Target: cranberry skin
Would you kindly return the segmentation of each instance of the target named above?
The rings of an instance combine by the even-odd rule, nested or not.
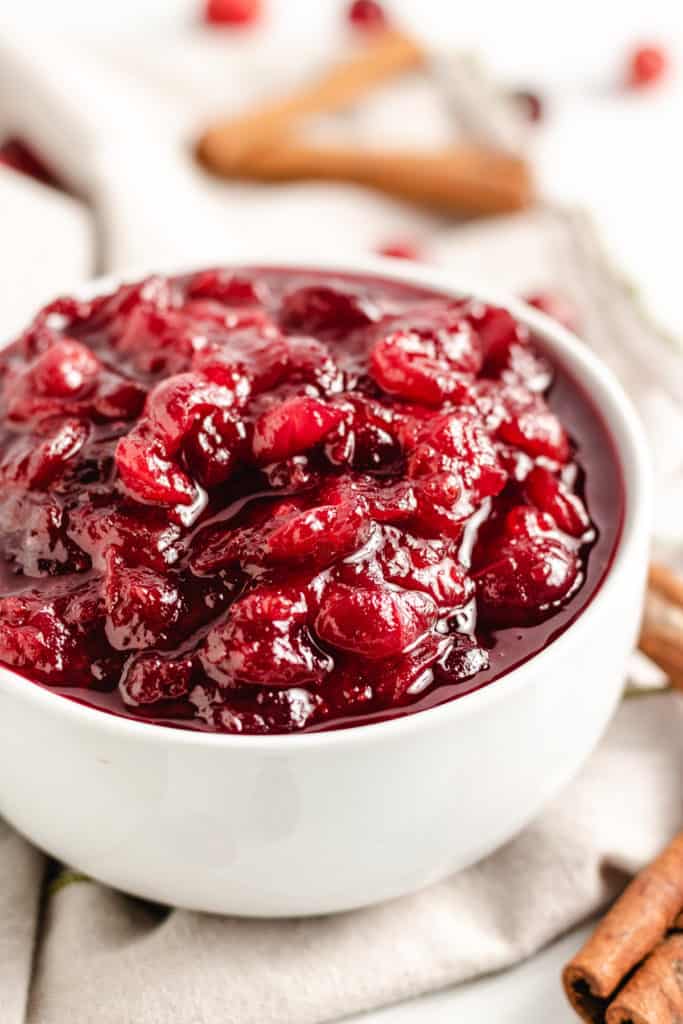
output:
[[[242,734],[287,733],[299,731],[325,715],[326,704],[322,696],[303,688],[295,687],[286,690],[264,689],[256,694],[253,703],[257,710],[247,709],[234,697],[218,704],[212,709],[211,726],[219,732]]]
[[[0,598],[0,659],[15,668],[26,669],[50,685],[88,685],[91,678],[87,653],[77,644],[77,631],[70,630],[57,611],[53,603],[43,599],[39,593]]]
[[[529,341],[528,333],[525,328],[517,323],[508,310],[501,307],[486,306],[476,303],[471,306],[468,318],[476,332],[483,349],[483,372],[487,376],[499,378],[510,365],[513,351],[518,346],[526,346]]]
[[[571,452],[570,442],[565,430],[556,415],[549,410],[546,404],[540,396],[523,396],[518,392],[510,392],[505,397],[506,414],[497,431],[497,438],[520,449],[533,458],[544,457],[564,465],[569,459]]]
[[[94,386],[100,371],[100,362],[90,350],[78,342],[67,338],[57,342],[41,355],[32,368],[32,375],[36,388],[44,395],[55,398],[71,398],[86,392]]]
[[[380,523],[408,522],[417,509],[415,490],[409,481],[399,481],[395,483],[382,483],[369,476],[345,474],[323,483],[319,493],[319,500],[324,503],[367,509],[369,516]]]
[[[536,534],[518,538],[504,538],[497,544],[492,545],[488,552],[491,562],[476,572],[477,600],[478,612],[485,623],[496,626],[531,625],[549,617],[562,601],[566,599],[579,580],[579,565],[575,552],[557,537],[540,531]]]
[[[446,361],[437,357],[433,346],[427,344],[414,332],[396,331],[379,340],[372,351],[370,361],[370,373],[380,388],[388,394],[433,406],[438,406],[448,399],[461,400],[466,397],[468,380],[455,374]]]
[[[544,114],[544,104],[542,99],[538,93],[528,90],[520,90],[513,92],[512,97],[529,121],[533,123],[537,123],[543,120]]]
[[[282,300],[280,316],[283,324],[287,329],[313,334],[329,332],[337,334],[342,334],[371,324],[379,319],[379,311],[373,303],[359,295],[326,285],[312,285],[299,288],[287,293]]]
[[[164,443],[150,431],[148,424],[142,422],[118,441],[115,454],[116,465],[124,488],[133,498],[143,503],[166,506],[190,506],[197,500],[197,491],[189,477],[168,458]]]
[[[347,464],[361,470],[376,470],[398,464],[402,455],[397,426],[393,413],[382,404],[363,397],[350,395],[344,397],[349,406],[350,418],[347,432],[338,444],[328,453],[331,461],[341,465]]]
[[[30,177],[43,184],[55,187],[61,187],[52,171],[38,154],[33,151],[25,142],[17,138],[10,138],[0,143],[0,165]]]
[[[383,543],[376,557],[383,579],[402,588],[424,590],[440,608],[456,609],[464,604],[472,595],[472,588],[463,568],[453,557],[448,543],[441,539],[429,539],[417,537],[393,527],[384,527],[382,531]]]
[[[99,507],[96,501],[85,500],[69,512],[69,537],[90,556],[94,568],[101,571],[105,568],[107,553],[112,548],[125,549],[127,565],[143,565],[163,573],[178,562],[182,554],[180,525],[169,521],[165,509],[139,507],[125,511]]]
[[[192,299],[212,299],[230,306],[260,306],[265,302],[268,296],[264,285],[249,277],[220,269],[211,269],[196,273],[190,278],[187,288],[187,296]]]
[[[376,0],[353,0],[348,9],[347,16],[349,22],[354,28],[364,31],[374,32],[383,30],[388,27],[388,18],[383,6]]]
[[[232,388],[240,404],[246,402],[250,395],[271,389],[283,378],[289,365],[290,355],[287,343],[276,327],[269,323],[258,325],[237,327],[222,335],[195,353],[192,360],[192,369],[216,384]]]
[[[263,413],[255,423],[253,437],[253,450],[255,458],[262,463],[276,462],[310,450],[321,442],[345,420],[344,411],[317,399],[303,396],[292,398]]]
[[[394,259],[418,261],[421,257],[421,248],[418,243],[409,239],[397,239],[385,243],[378,247],[377,251],[379,255]]]
[[[573,493],[544,466],[535,466],[525,479],[524,488],[528,499],[540,510],[550,516],[558,528],[573,537],[579,538],[585,535],[590,526],[590,520],[582,501]]]
[[[300,383],[310,384],[318,389],[321,395],[329,395],[342,392],[344,383],[344,375],[326,344],[317,339],[305,336],[290,336],[287,341],[288,357],[287,380],[295,384]]]
[[[183,447],[184,455],[193,477],[205,488],[211,489],[225,482],[229,479],[247,452],[247,434],[244,422],[227,410],[217,409],[195,422],[186,436]]]
[[[315,625],[318,636],[332,646],[372,659],[384,658],[401,653],[409,647],[435,623],[436,607],[427,595],[416,591],[393,591],[383,587],[361,588],[338,583],[330,585],[323,596]]]
[[[445,400],[464,401],[469,397],[469,384],[482,365],[483,354],[479,340],[463,313],[462,304],[454,303],[447,304],[427,303],[391,320],[393,330],[378,339],[370,356],[370,374],[383,391],[408,400],[432,406],[441,405]]]
[[[135,658],[128,666],[119,683],[119,691],[124,704],[130,707],[136,707],[153,704],[159,701],[178,699],[187,694],[189,690],[193,667],[192,658],[174,659],[166,659],[156,654],[144,654]]]
[[[478,644],[475,638],[461,634],[453,637],[446,651],[434,666],[434,674],[437,681],[445,683],[460,683],[472,678],[481,672],[489,668],[490,661],[488,652]]]
[[[183,602],[179,591],[171,579],[144,567],[128,567],[116,551],[110,550],[106,560],[105,598],[107,636],[112,647],[117,650],[143,649],[167,642],[168,631],[178,622],[182,612]]]
[[[445,485],[447,489],[440,495],[445,502],[456,500],[460,491],[461,480],[476,502],[500,493],[507,480],[507,474],[500,464],[497,452],[480,419],[473,414],[461,413],[436,417],[428,422],[418,433],[419,440],[409,455],[407,469],[410,477],[416,479],[427,477],[437,478],[440,484],[438,491]],[[449,485],[449,476],[453,477],[453,483]]]
[[[347,506],[322,506],[294,513],[269,533],[265,542],[265,558],[269,563],[296,564],[300,562],[322,568],[355,551],[369,538],[371,523],[362,506]]]
[[[653,86],[664,77],[669,68],[669,56],[663,47],[655,45],[644,45],[634,50],[630,57],[627,72],[627,85],[635,89]]]
[[[207,674],[222,687],[230,687],[237,684],[276,687],[317,685],[333,666],[332,659],[313,646],[306,627],[308,611],[303,594],[262,586],[233,603],[227,619],[211,629],[198,655]]]
[[[205,0],[204,13],[204,19],[208,25],[217,26],[246,27],[258,21],[262,15],[262,5],[261,0]]]
[[[0,465],[0,481],[7,485],[21,485],[33,490],[46,490],[61,477],[85,446],[90,434],[90,430],[87,424],[78,419],[67,419],[53,427],[46,439],[32,444],[28,438],[19,438],[16,447],[9,447]]]

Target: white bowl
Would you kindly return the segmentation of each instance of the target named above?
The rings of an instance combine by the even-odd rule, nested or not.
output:
[[[253,916],[316,914],[350,909],[406,894],[477,861],[517,833],[573,777],[600,737],[617,703],[640,618],[649,540],[651,492],[646,448],[635,413],[612,374],[567,330],[521,302],[501,297],[431,269],[378,260],[356,260],[346,266],[316,260],[312,265],[333,271],[374,273],[456,295],[471,294],[506,306],[537,335],[593,396],[615,441],[625,480],[626,517],[616,556],[601,588],[576,621],[551,645],[499,681],[452,702],[393,721],[324,733],[260,737],[206,734],[139,723],[84,707],[0,668],[0,813],[19,831],[56,858],[112,886],[151,900],[199,910]],[[119,283],[109,278],[83,290],[88,295]]]

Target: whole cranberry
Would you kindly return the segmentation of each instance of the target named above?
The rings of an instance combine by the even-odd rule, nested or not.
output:
[[[665,49],[658,45],[642,45],[635,49],[630,56],[627,69],[627,85],[633,88],[649,87],[660,81],[666,73],[669,67],[669,57]]]
[[[305,452],[318,444],[330,434],[344,419],[344,411],[317,399],[303,396],[292,398],[263,413],[254,426],[253,447],[255,457],[262,463],[275,462]]]
[[[10,138],[0,144],[0,165],[33,178],[41,183],[59,188],[59,184],[52,171],[44,162],[39,155],[20,139]]]
[[[332,646],[372,659],[377,659],[396,655],[406,650],[433,625],[436,617],[436,606],[426,593],[415,591],[390,590],[382,585],[364,588],[338,583],[331,585],[324,594],[315,625],[316,630],[321,639]]]
[[[421,247],[415,240],[407,239],[395,239],[380,245],[377,249],[378,254],[387,257],[395,259],[411,260],[415,261],[421,259]]]
[[[46,396],[57,398],[73,397],[89,390],[96,380],[100,370],[100,362],[91,350],[74,340],[64,338],[47,349],[34,364],[32,371],[33,380],[38,390]]]
[[[224,26],[243,27],[253,24],[262,17],[262,5],[261,0],[206,0],[204,8],[204,20],[209,24],[215,26]]]
[[[385,29],[388,25],[388,18],[384,7],[376,0],[353,0],[348,9],[347,14],[348,20],[353,27],[365,31],[376,31]]]
[[[544,111],[544,105],[542,100],[538,93],[530,90],[520,89],[513,92],[512,97],[529,121],[535,123],[539,122],[543,119]]]
[[[492,561],[475,573],[479,615],[486,624],[496,626],[531,625],[548,617],[571,592],[579,577],[579,564],[575,552],[554,534],[540,531],[527,537],[505,537],[487,553]]]

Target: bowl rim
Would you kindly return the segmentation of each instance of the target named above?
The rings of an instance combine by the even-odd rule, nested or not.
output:
[[[341,749],[358,744],[376,743],[403,738],[430,728],[457,722],[515,694],[538,675],[538,670],[570,649],[611,600],[625,567],[643,546],[650,529],[652,510],[651,468],[647,444],[638,415],[615,374],[573,332],[523,301],[464,275],[441,268],[377,256],[309,257],[289,254],[245,254],[244,258],[185,266],[144,266],[96,277],[74,287],[71,294],[86,299],[151,274],[183,275],[214,266],[260,270],[275,268],[306,274],[317,273],[364,276],[430,289],[455,298],[466,296],[504,307],[529,328],[573,374],[600,411],[619,459],[625,495],[622,529],[609,566],[590,601],[564,631],[546,647],[489,684],[438,705],[383,721],[314,732],[261,735],[245,735],[192,730],[128,718],[89,706],[35,683],[6,666],[0,665],[0,693],[8,692],[58,718],[92,727],[121,738],[168,745],[250,751],[281,756],[326,747]]]

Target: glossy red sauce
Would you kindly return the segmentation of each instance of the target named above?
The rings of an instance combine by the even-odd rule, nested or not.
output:
[[[193,729],[250,733],[271,733],[336,728],[394,717],[434,706],[490,683],[552,642],[588,604],[609,567],[622,528],[624,493],[616,451],[600,414],[577,384],[505,311],[378,279],[249,268],[140,282],[88,303],[65,299],[48,306],[1,357],[0,660],[41,685],[111,713]]]

